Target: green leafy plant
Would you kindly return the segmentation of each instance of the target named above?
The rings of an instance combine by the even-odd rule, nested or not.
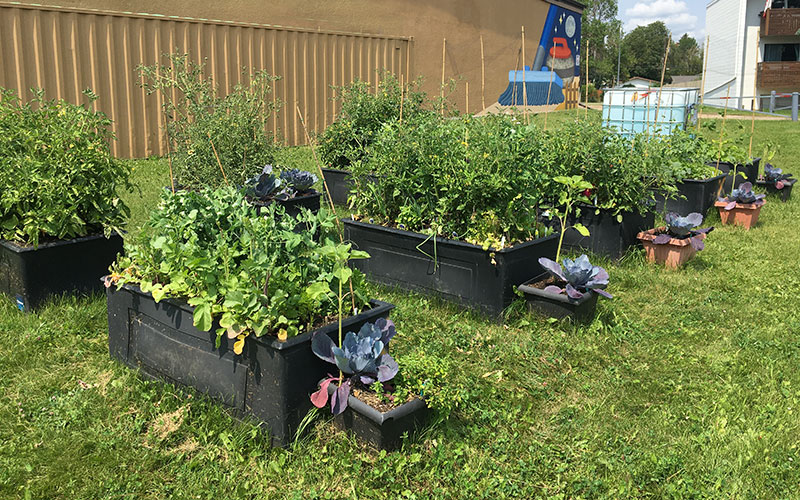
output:
[[[224,184],[240,185],[258,172],[263,165],[273,163],[277,149],[274,137],[267,129],[268,120],[281,104],[269,98],[272,83],[276,78],[261,70],[249,75],[243,68],[243,78],[248,84],[237,83],[229,94],[223,96],[213,80],[204,73],[204,65],[192,61],[188,54],[165,54],[166,64],[138,67],[147,95],[158,93],[163,101],[163,111],[167,119],[167,131],[175,177],[182,184],[195,188],[203,186],[217,187]]]
[[[371,148],[367,160],[352,165],[355,193],[350,202],[357,215],[384,224],[452,239],[462,240],[489,248],[498,249],[549,234],[549,229],[537,222],[537,211],[550,177],[539,161],[543,134],[534,126],[526,126],[514,117],[502,116],[444,118],[435,114],[420,114],[412,119],[386,124]]]
[[[236,340],[233,351],[240,353],[246,336],[271,334],[283,339],[311,330],[339,311],[335,293],[342,281],[349,282],[352,276],[352,303],[357,310],[366,304],[362,275],[357,272],[342,276],[342,262],[368,256],[333,238],[334,216],[324,210],[314,214],[306,210],[296,217],[275,215],[283,210],[278,204],[269,204],[259,217],[238,190],[225,187],[215,190],[165,192],[158,209],[153,211],[145,228],[136,240],[126,242],[126,255],[113,264],[107,285],[131,283],[150,293],[157,302],[165,298],[180,298],[194,306],[194,325],[204,332],[216,327],[216,333]]]
[[[397,79],[390,73],[384,72],[381,76],[376,93],[369,83],[357,79],[348,85],[337,88],[337,95],[335,99],[341,103],[341,109],[336,119],[319,137],[318,150],[323,164],[329,167],[348,170],[351,164],[364,160],[372,143],[376,140],[384,124],[399,120],[402,106],[404,119],[412,119],[419,113],[430,113],[426,94],[420,90],[421,80],[414,82],[404,92]]]
[[[110,143],[114,138],[110,129],[111,121],[106,115],[83,105],[75,105],[62,100],[46,100],[43,90],[34,90],[34,98],[24,104],[12,90],[0,89],[0,199],[0,238],[36,246],[43,240],[73,238],[121,229],[130,212],[119,196],[120,189],[131,189],[129,164],[112,158]],[[98,98],[90,89],[84,92],[90,104]]]
[[[568,222],[573,214],[580,216],[580,208],[576,208],[576,203],[583,202],[590,202],[587,196],[593,187],[591,183],[587,182],[579,175],[575,175],[570,177],[562,176],[557,176],[553,180],[564,187],[559,193],[558,201],[554,206],[549,209],[550,215],[558,220],[560,227],[560,234],[556,256],[556,261],[560,260],[563,241],[566,230],[571,227],[577,230],[581,235],[586,237],[590,236],[590,232],[583,224],[577,223],[570,226]]]

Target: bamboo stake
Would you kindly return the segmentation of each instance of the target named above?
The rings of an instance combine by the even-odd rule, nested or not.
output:
[[[589,82],[589,41],[587,38],[586,45],[586,81],[585,86],[586,90],[585,95],[586,93],[585,104],[585,111],[584,120],[588,119],[588,104],[589,86],[588,88]]]
[[[553,64],[551,64],[550,73],[550,80],[548,90],[545,112],[544,130],[547,130],[548,117],[549,113],[550,102],[551,92],[553,81],[553,77],[554,71]],[[555,53],[555,40],[553,43],[553,49]]]
[[[171,149],[169,136],[168,131],[168,120],[166,111],[162,109],[164,115],[165,121],[165,125],[164,129],[168,160],[171,190],[174,195],[175,191],[175,184],[173,172],[173,168],[171,154]]]
[[[523,25],[521,29],[522,53],[522,61],[523,83],[523,117],[526,124],[528,123],[528,118],[527,109],[528,105],[527,92],[526,70],[525,41],[525,31]]]
[[[483,37],[481,33],[480,37],[481,57],[481,102],[482,110],[486,109],[485,102],[485,69],[484,50],[484,46]]]
[[[653,128],[654,130],[654,136],[658,131],[658,123],[659,119],[660,105],[664,82],[667,62],[670,51],[671,45],[671,33],[669,33],[668,38],[663,65],[659,89],[657,97],[657,102]]]
[[[751,133],[749,143],[748,157],[752,158],[752,152],[754,132],[755,122],[755,111],[756,101],[758,86],[757,87],[758,79],[758,63],[760,36],[760,28],[757,33],[756,42],[756,61],[755,59],[756,67],[756,71],[754,74],[753,95],[751,125]]]
[[[705,53],[704,55],[705,59],[704,64],[703,75],[701,85],[701,92],[700,109],[698,110],[697,123],[697,130],[700,131],[700,125],[702,108],[704,103],[704,99],[705,85],[707,73],[707,68],[709,56],[708,53],[710,42],[710,36],[707,36],[706,43]]]
[[[730,91],[731,83],[729,83],[726,94],[725,105],[722,124],[720,131],[719,147],[718,156],[716,164],[717,174],[719,174],[719,165],[721,161],[722,151],[722,142],[724,131],[727,115],[728,104],[730,95]],[[734,175],[734,184],[735,182],[735,173]],[[722,190],[722,184],[719,189]]]
[[[466,90],[465,89],[466,95],[466,114],[469,114],[469,84],[468,80],[465,84]]]
[[[400,109],[399,116],[399,123],[402,124],[403,115],[404,95],[404,89],[405,91],[403,76],[401,73],[400,77],[401,95]]]
[[[442,58],[441,85],[440,93],[441,105],[441,111],[442,117],[444,114],[444,96],[445,74],[446,48],[446,38],[443,38],[442,54]]]
[[[335,216],[334,218],[338,231],[340,239],[340,242],[344,243],[343,232],[339,218],[336,214],[335,208],[321,165],[318,160],[312,140],[310,136],[303,116],[297,102],[295,102],[296,110],[302,125],[306,139],[311,150],[313,159],[323,182],[324,187],[331,210]],[[353,313],[356,310],[352,279],[352,276],[349,280],[349,286]]]
[[[223,176],[225,183],[229,185],[227,178],[222,165],[219,157],[211,137],[210,133],[207,133],[208,138],[218,164]]]

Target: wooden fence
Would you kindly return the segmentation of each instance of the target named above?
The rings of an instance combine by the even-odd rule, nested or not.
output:
[[[115,143],[112,150],[117,157],[141,157],[166,154],[163,133],[164,120],[159,96],[146,96],[136,66],[163,62],[162,55],[169,52],[188,53],[197,61],[205,60],[208,74],[225,94],[244,78],[242,68],[247,66],[248,72],[263,70],[282,78],[275,83],[273,97],[284,104],[269,125],[289,145],[305,144],[304,133],[296,112],[295,103],[299,104],[311,132],[320,132],[335,119],[336,108],[331,87],[346,84],[357,78],[376,84],[379,70],[386,70],[398,77],[402,74],[407,82],[411,71],[413,40],[409,37],[326,31],[199,19],[22,4],[0,1],[0,86],[15,89],[26,100],[31,97],[29,88],[44,88],[47,96],[79,103],[86,103],[82,90],[90,88],[101,97],[95,104],[114,121]]]

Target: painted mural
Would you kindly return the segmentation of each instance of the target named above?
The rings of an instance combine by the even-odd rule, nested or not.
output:
[[[523,95],[527,93],[527,105],[559,104],[565,101],[563,89],[580,76],[581,15],[572,11],[555,5],[550,5],[537,50],[534,57],[532,67],[525,63],[525,70],[509,70],[509,85],[497,101],[502,105],[523,105]],[[523,93],[523,81],[526,86]]]

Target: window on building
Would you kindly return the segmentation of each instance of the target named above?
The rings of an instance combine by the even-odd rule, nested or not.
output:
[[[795,62],[800,61],[800,43],[796,43],[794,44],[765,44],[764,61],[767,62]]]
[[[800,0],[773,0],[771,7],[776,9],[781,8],[800,8]]]

